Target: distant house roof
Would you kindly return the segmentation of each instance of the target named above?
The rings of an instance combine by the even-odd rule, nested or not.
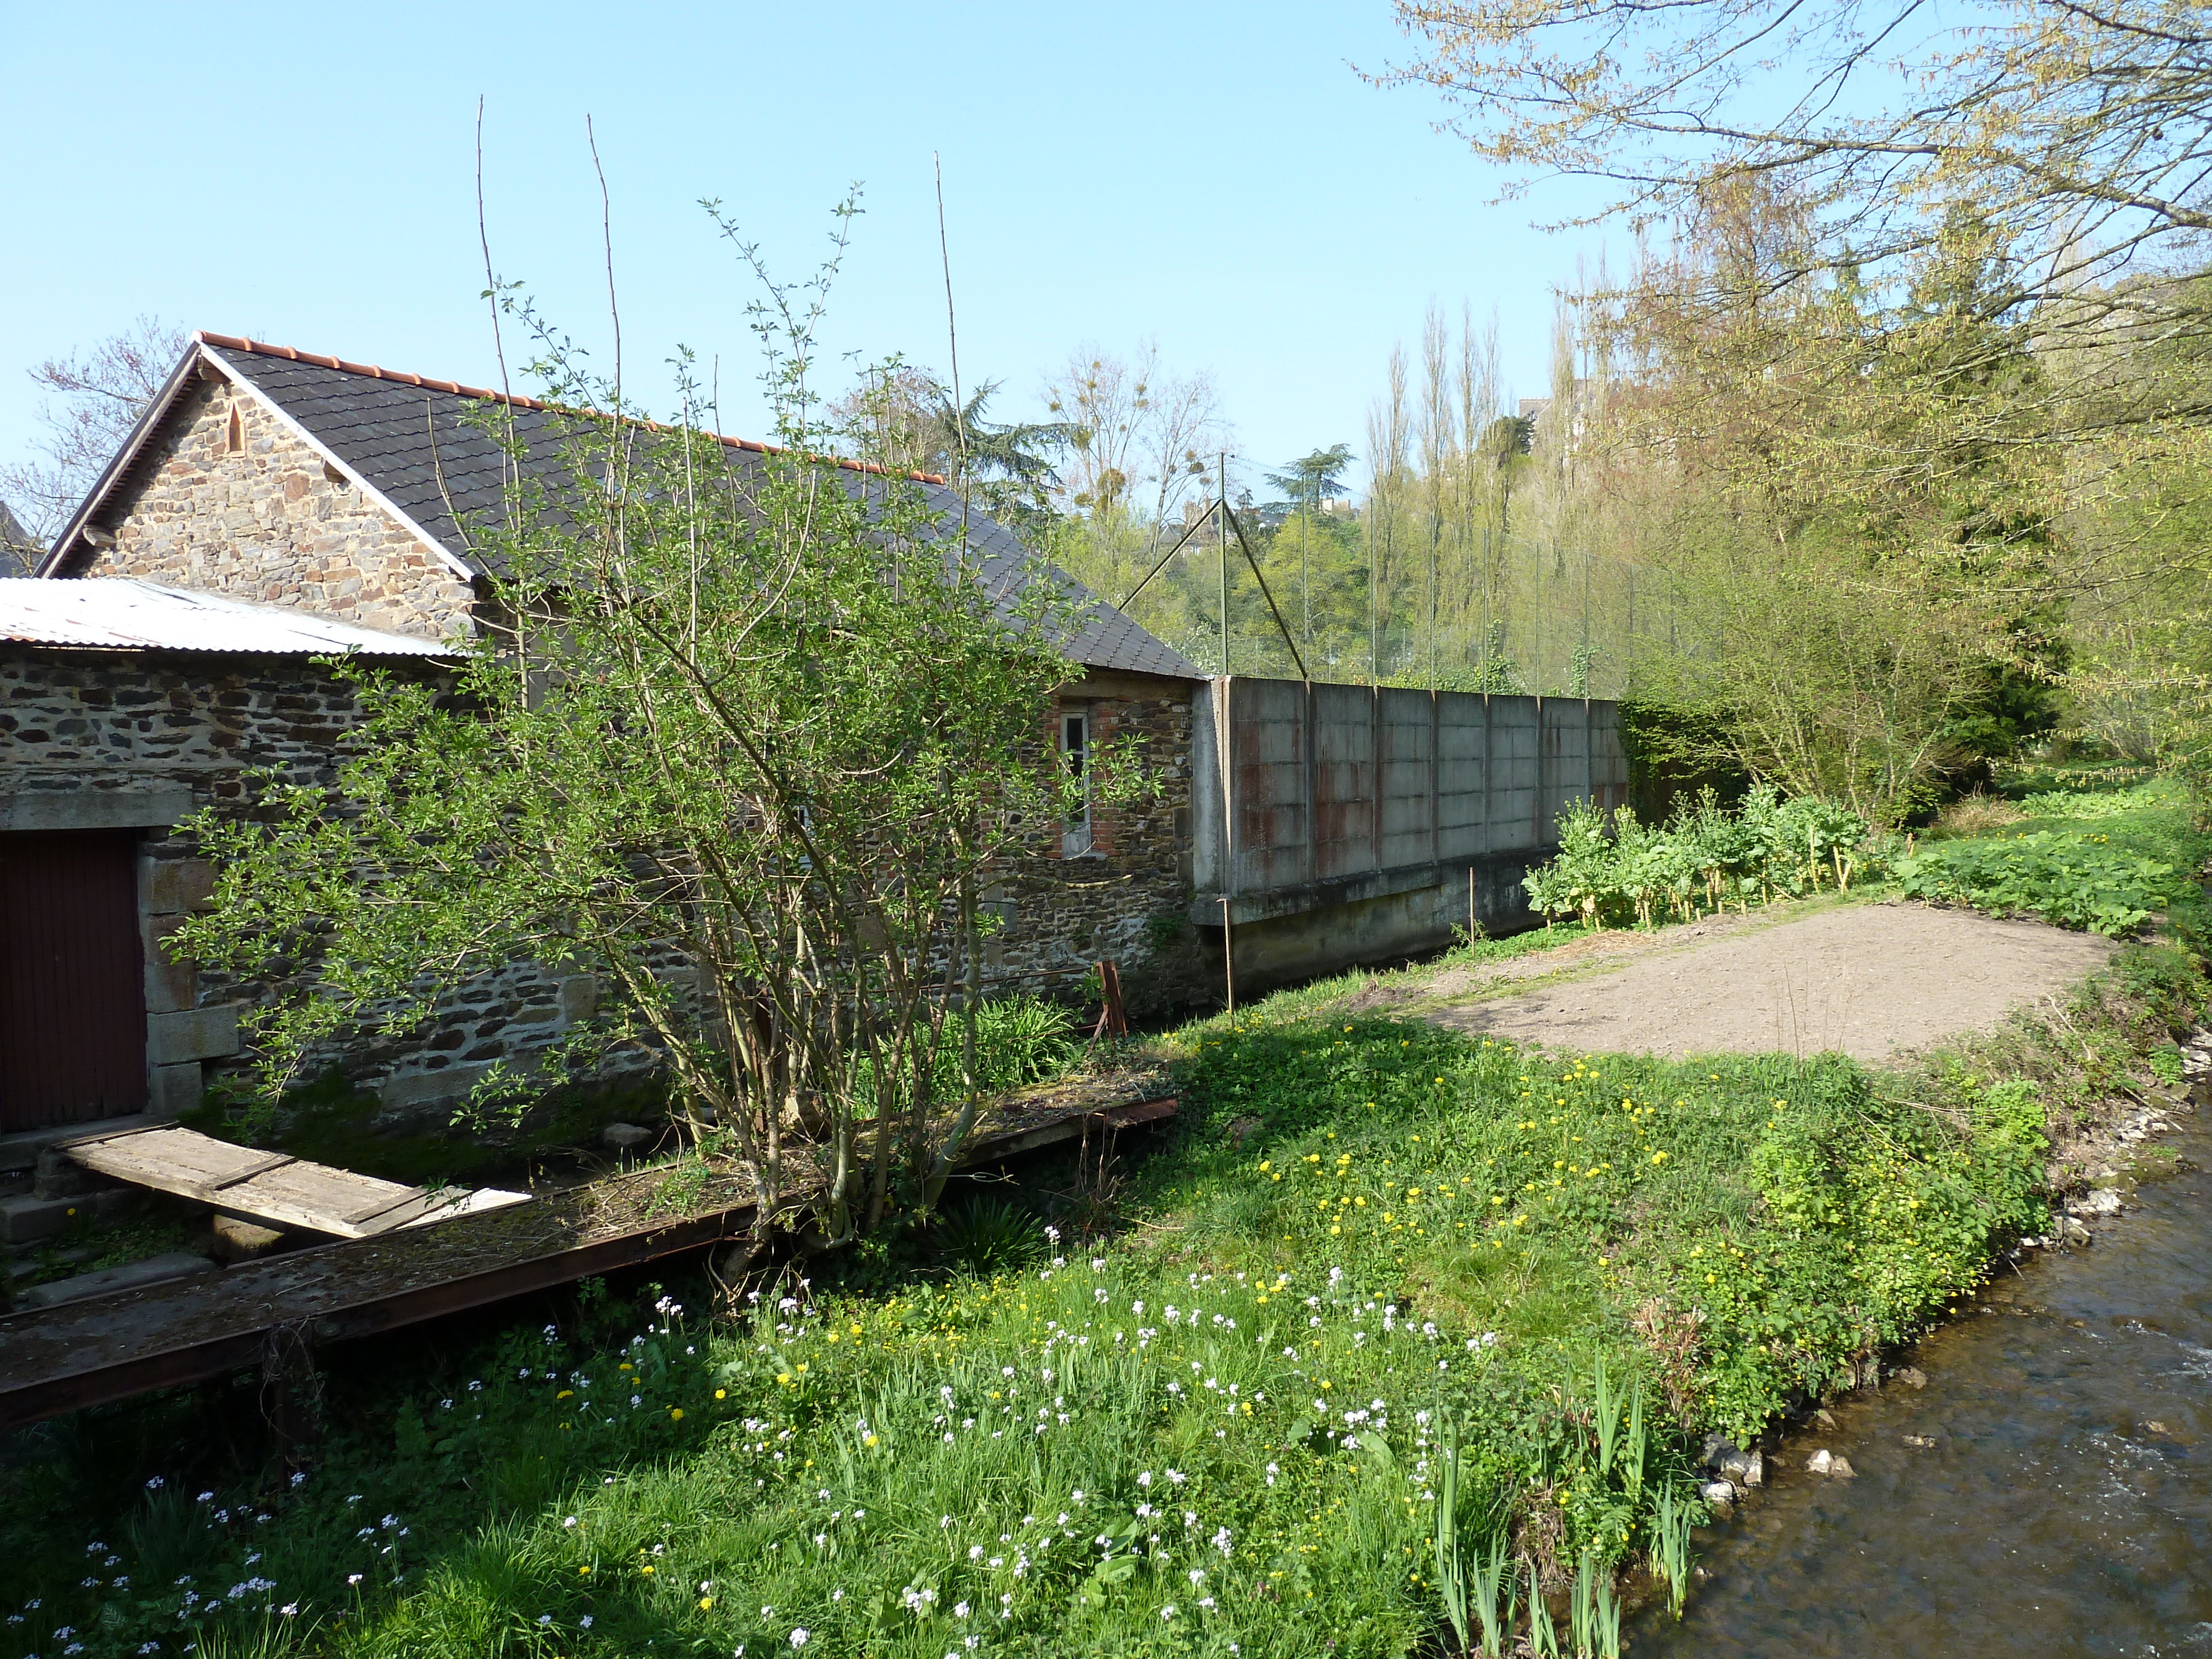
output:
[[[558,483],[570,477],[560,439],[576,416],[537,400],[217,334],[200,332],[145,416],[39,567],[41,576],[66,575],[88,545],[83,534],[134,473],[148,441],[202,365],[245,390],[396,517],[459,575],[484,575],[459,520],[495,518],[501,507],[502,451],[468,416],[471,405],[491,401],[508,405],[532,470]],[[1055,569],[1050,574],[1082,608],[1083,623],[1063,644],[1068,655],[1087,666],[1198,680],[1204,671],[1118,611]],[[988,592],[1008,604],[1033,569],[1033,555],[1003,525],[969,508],[967,534]],[[934,474],[911,474],[930,507],[954,525],[963,518],[959,493]],[[733,457],[775,453],[759,442],[721,438]],[[842,461],[852,472],[880,474],[880,469]]]
[[[438,641],[356,625],[286,608],[252,604],[125,577],[62,581],[21,578],[0,580],[0,641],[85,648],[170,650],[228,653],[314,656],[331,654],[434,657],[447,653]]]

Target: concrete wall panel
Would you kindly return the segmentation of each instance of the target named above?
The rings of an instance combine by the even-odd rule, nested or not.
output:
[[[1494,696],[1488,700],[1492,749],[1489,844],[1491,850],[1540,846],[1549,841],[1550,822],[1543,817],[1538,792],[1540,779],[1535,699],[1518,696]]]
[[[1237,801],[1236,855],[1237,891],[1261,890],[1302,883],[1309,878],[1310,812],[1306,798],[1305,688],[1300,681],[1238,680],[1232,683]]]
[[[1231,907],[1240,980],[1257,988],[1352,963],[1378,961],[1444,944],[1473,909],[1482,926],[1506,930],[1531,924],[1521,876],[1554,849],[1558,814],[1571,801],[1589,797],[1608,807],[1626,799],[1628,770],[1614,703],[1243,679],[1229,684],[1237,845]],[[1199,852],[1194,919],[1218,916],[1222,865],[1206,858],[1207,828],[1220,822],[1221,775],[1202,721],[1194,751]],[[1218,684],[1199,699],[1217,708],[1224,694]]]
[[[1376,722],[1374,695],[1368,688],[1317,684],[1313,692],[1316,880],[1376,870]]]
[[[1473,856],[1489,850],[1489,715],[1485,697],[1466,693],[1443,693],[1437,698],[1437,855],[1440,860]]]
[[[1381,691],[1376,699],[1383,757],[1380,772],[1382,838],[1379,863],[1385,869],[1434,860],[1435,854],[1435,776],[1433,763],[1436,701],[1425,691],[1394,688]]]

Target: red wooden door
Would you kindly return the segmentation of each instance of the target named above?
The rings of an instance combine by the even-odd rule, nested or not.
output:
[[[146,1103],[146,1019],[137,889],[137,833],[120,831],[0,834],[0,1132],[79,1121],[143,1110]]]

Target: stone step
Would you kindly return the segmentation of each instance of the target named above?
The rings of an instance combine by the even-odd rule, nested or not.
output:
[[[144,1195],[136,1189],[118,1187],[81,1196],[44,1198],[33,1194],[0,1198],[0,1243],[23,1243],[53,1236],[62,1231],[76,1215],[82,1214],[106,1220],[135,1206]]]
[[[10,1283],[20,1284],[33,1279],[49,1263],[72,1266],[90,1261],[94,1253],[91,1249],[81,1247],[60,1250],[37,1250],[27,1246],[9,1250],[7,1273]]]
[[[63,1149],[50,1146],[40,1153],[31,1190],[40,1198],[75,1198],[119,1185],[113,1179],[96,1173],[72,1161]]]
[[[0,1174],[33,1170],[41,1152],[64,1140],[92,1134],[112,1134],[166,1121],[156,1114],[141,1113],[94,1121],[48,1126],[0,1135]]]
[[[216,1264],[204,1256],[186,1252],[173,1252],[23,1289],[17,1293],[16,1306],[22,1310],[48,1307],[101,1295],[137,1289],[182,1278],[219,1271]]]

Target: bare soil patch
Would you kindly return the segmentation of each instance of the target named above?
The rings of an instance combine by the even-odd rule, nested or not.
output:
[[[2030,921],[1998,921],[1975,912],[1892,902],[1835,906],[1780,922],[1741,916],[1644,934],[1601,935],[1491,969],[1460,969],[1393,990],[1400,1009],[1460,1030],[1598,1052],[1647,1053],[1678,1059],[1701,1053],[1781,1051],[1802,1055],[1836,1048],[1869,1064],[1890,1064],[1966,1032],[1992,1028],[2012,1009],[2063,992],[2105,963],[2113,942]]]

